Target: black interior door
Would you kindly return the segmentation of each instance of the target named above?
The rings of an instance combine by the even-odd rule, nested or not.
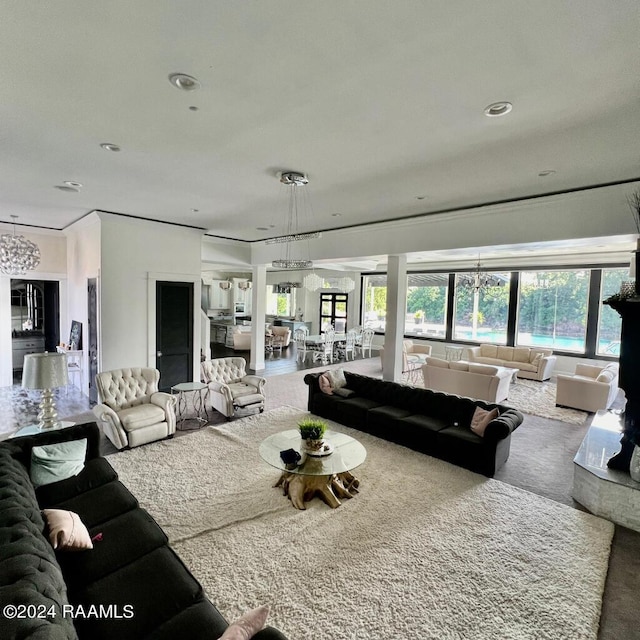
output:
[[[44,301],[44,324],[45,346],[45,351],[56,352],[56,346],[60,343],[59,296],[59,281],[43,281]]]
[[[165,391],[177,384],[193,380],[193,283],[175,282],[156,282],[156,346],[157,352],[156,365],[160,372],[160,389]]]
[[[98,354],[97,331],[97,291],[96,278],[88,279],[87,289],[88,299],[88,334],[87,338],[88,342],[88,380],[89,398],[92,403],[98,403],[97,390],[95,383],[96,376],[98,372]]]
[[[347,310],[348,294],[328,293],[320,293],[320,325],[321,329],[328,324],[332,325],[337,333],[341,333],[346,332],[347,322]]]

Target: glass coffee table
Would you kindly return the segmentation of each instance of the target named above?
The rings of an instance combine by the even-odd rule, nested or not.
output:
[[[260,444],[259,452],[263,460],[283,472],[274,487],[283,487],[283,494],[288,496],[296,509],[305,510],[305,503],[317,495],[330,507],[335,508],[341,505],[340,499],[350,499],[358,493],[359,482],[350,472],[366,460],[366,449],[361,443],[349,436],[338,432],[326,431],[324,438],[333,448],[330,454],[321,456],[309,454],[303,450],[299,429],[292,429],[271,435]],[[297,463],[286,464],[280,457],[281,452],[293,449],[301,455]]]

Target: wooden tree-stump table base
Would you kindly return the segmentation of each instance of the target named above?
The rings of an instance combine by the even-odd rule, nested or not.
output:
[[[358,492],[359,481],[349,471],[332,475],[305,475],[283,472],[278,481],[273,487],[283,487],[283,495],[287,495],[295,508],[301,510],[305,510],[305,503],[317,495],[331,508],[338,508],[341,504],[340,499],[349,499],[355,496]]]

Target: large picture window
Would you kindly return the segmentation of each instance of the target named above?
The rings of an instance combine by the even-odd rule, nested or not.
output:
[[[506,344],[509,307],[509,300],[510,282],[509,273],[490,273],[492,284],[479,287],[475,287],[466,283],[465,273],[456,277],[454,329],[453,333],[454,339],[501,344]]]
[[[602,301],[615,293],[619,292],[622,281],[629,280],[629,270],[625,268],[619,269],[603,269],[599,311],[598,336],[596,351],[597,355],[620,356],[621,316],[609,306],[602,304]]]
[[[295,288],[278,285],[268,285],[266,299],[266,315],[290,317],[294,315],[295,303]]]
[[[584,353],[585,349],[590,274],[590,270],[568,270],[564,271],[529,271],[520,273],[519,302],[516,345],[546,347],[564,351]]]
[[[363,280],[363,316],[362,323],[365,328],[371,328],[378,332],[384,333],[386,324],[387,277],[385,273],[384,275],[375,275],[365,276]]]
[[[448,274],[408,274],[407,305],[405,323],[405,334],[417,336],[445,338],[446,334],[446,317],[448,286]]]

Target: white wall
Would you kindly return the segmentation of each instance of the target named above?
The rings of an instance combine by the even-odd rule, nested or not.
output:
[[[194,282],[194,377],[199,378],[200,314],[202,231],[98,212],[101,222],[101,352],[102,356],[101,371],[133,366],[155,366],[155,282],[159,280]]]
[[[85,374],[83,378],[83,394],[88,395],[89,378],[88,373],[88,279],[97,278],[98,318],[98,337],[100,333],[100,279],[101,247],[101,225],[100,218],[96,213],[92,213],[65,230],[67,246],[68,302],[65,308],[61,310],[61,340],[67,343],[72,319],[82,323],[83,367]],[[98,368],[100,365],[100,350],[99,353]]]

